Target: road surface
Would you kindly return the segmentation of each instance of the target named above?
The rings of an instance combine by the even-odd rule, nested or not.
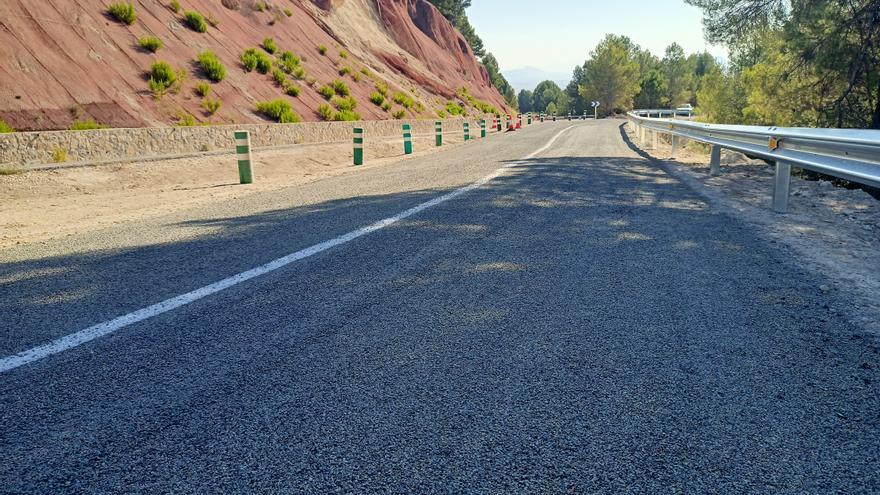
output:
[[[545,123],[436,154],[269,193],[255,193],[215,207],[185,211],[166,217],[0,253],[0,354],[8,367],[0,376],[0,491],[10,493],[329,493],[851,493],[880,491],[880,353],[876,340],[831,310],[819,276],[800,269],[785,251],[723,211],[713,211],[699,196],[632,149],[616,120]],[[106,335],[47,350],[42,346],[120,317]]]

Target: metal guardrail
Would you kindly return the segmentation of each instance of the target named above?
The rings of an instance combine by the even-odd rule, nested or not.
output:
[[[728,149],[773,161],[776,167],[772,208],[779,213],[787,212],[790,183],[791,167],[797,167],[871,186],[880,187],[880,130],[800,128],[770,127],[710,124],[642,116],[657,113],[657,110],[628,112],[628,120],[633,125],[642,146],[646,144],[649,134],[656,149],[658,133],[672,135],[672,159],[678,153],[680,138],[690,139],[711,145],[710,174],[720,175],[720,149]]]

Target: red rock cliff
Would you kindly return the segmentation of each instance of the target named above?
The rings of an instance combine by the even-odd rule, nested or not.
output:
[[[265,119],[254,110],[257,102],[280,98],[288,101],[303,120],[319,120],[317,106],[328,103],[317,90],[338,78],[347,84],[358,103],[356,110],[363,119],[385,119],[403,110],[406,119],[433,118],[450,101],[461,102],[456,93],[464,86],[473,97],[503,110],[505,101],[489,82],[485,71],[477,62],[464,39],[427,0],[275,0],[263,11],[251,0],[181,0],[184,9],[174,13],[166,0],[131,0],[137,12],[137,20],[128,26],[107,15],[105,0],[5,0],[0,3],[0,117],[19,130],[67,128],[73,120],[90,118],[110,126],[170,125],[189,115],[201,123],[259,122]],[[295,85],[301,90],[297,97],[288,95],[270,75],[244,71],[239,57],[246,48],[259,48],[264,38],[273,38],[280,51],[291,51],[302,58],[303,77],[289,76],[284,85]],[[214,52],[227,69],[227,77],[211,86],[211,97],[223,102],[219,111],[210,115],[194,90],[197,83],[208,82],[195,59],[204,49]],[[156,60],[166,61],[186,75],[178,90],[156,99],[148,88],[146,72]],[[389,96],[399,90],[418,102],[408,110],[396,104],[387,111],[368,100],[382,83],[389,87]],[[213,22],[203,34],[187,28],[182,14],[189,10],[198,11]],[[160,38],[165,46],[155,54],[139,48],[138,39],[146,35]],[[325,54],[318,53],[321,46],[328,47]]]

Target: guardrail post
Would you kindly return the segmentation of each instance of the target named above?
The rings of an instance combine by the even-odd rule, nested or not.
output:
[[[470,140],[469,123],[467,122],[463,122],[464,141],[466,141]]]
[[[480,122],[480,137],[482,138],[486,138],[487,136],[486,121],[487,120],[483,119]]]
[[[409,124],[403,124],[404,152],[406,154],[412,154],[413,150],[412,144],[412,140],[411,125]]]
[[[252,159],[250,138],[249,131],[235,131],[234,135],[236,146],[237,161],[240,180],[240,184],[249,184],[253,182],[251,163]]]
[[[791,168],[791,163],[783,160],[777,160],[776,165],[773,196],[772,203],[772,209],[778,213],[787,213],[790,188]]]
[[[715,176],[720,175],[720,161],[721,147],[714,145],[711,146],[710,171],[710,175]]]
[[[354,165],[363,165],[363,140],[364,132],[363,128],[354,128],[353,131],[353,161]]]
[[[676,160],[678,152],[679,148],[679,136],[672,133],[671,138],[671,158]]]
[[[442,121],[435,121],[435,136],[436,146],[438,147],[442,146]]]

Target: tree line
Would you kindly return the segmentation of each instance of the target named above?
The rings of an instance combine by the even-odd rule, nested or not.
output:
[[[686,55],[682,47],[674,43],[666,48],[664,56],[660,58],[632,42],[628,37],[610,34],[606,36],[591,53],[589,58],[582,66],[575,66],[571,82],[563,89],[551,81],[541,82],[533,91],[523,90],[517,95],[520,112],[542,112],[559,114],[592,112],[591,101],[600,101],[599,114],[603,115],[637,108],[667,108],[696,103],[696,95],[705,76],[720,66],[708,52]]]
[[[880,0],[684,0],[703,9],[706,36],[710,42],[722,44],[729,49],[730,59],[722,65],[708,53],[685,54],[679,45],[671,44],[659,58],[624,36],[608,34],[596,47],[583,65],[575,67],[571,81],[564,90],[551,81],[542,82],[532,91],[519,91],[518,102],[520,111],[569,113],[582,113],[593,100],[602,101],[601,115],[638,108],[669,108],[691,103],[701,119],[709,122],[785,126],[869,128],[880,129]]]
[[[730,64],[713,72],[698,95],[698,105],[704,118],[715,122],[791,126],[866,128],[880,129],[880,0],[685,0],[703,10],[706,35],[709,41],[726,45],[731,51]]]

